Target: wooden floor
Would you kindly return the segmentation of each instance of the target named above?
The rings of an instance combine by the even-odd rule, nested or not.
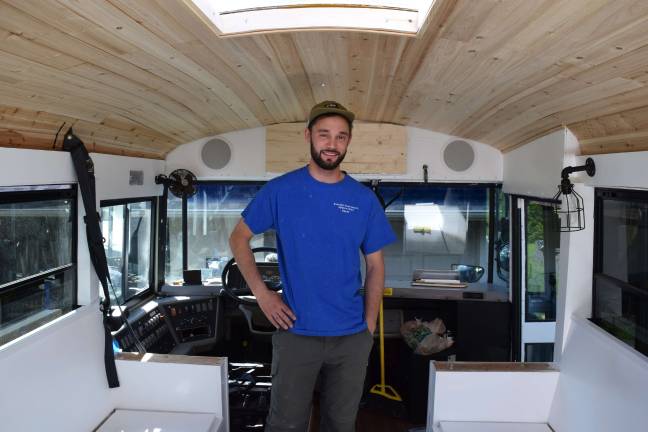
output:
[[[357,432],[406,432],[417,426],[424,426],[422,425],[415,425],[410,423],[405,420],[383,415],[374,411],[362,410],[358,413],[357,426]]]
[[[407,432],[412,428],[425,426],[412,424],[405,420],[382,414],[374,410],[360,409],[356,423],[356,432]],[[313,413],[309,432],[319,432],[319,411],[318,406],[315,402],[313,409]]]

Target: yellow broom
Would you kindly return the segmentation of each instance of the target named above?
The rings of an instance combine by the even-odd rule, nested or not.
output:
[[[402,402],[402,398],[392,386],[386,384],[385,377],[384,343],[384,327],[383,304],[382,300],[381,300],[379,312],[379,331],[380,353],[380,384],[376,384],[370,389],[370,393],[378,395],[394,401]]]

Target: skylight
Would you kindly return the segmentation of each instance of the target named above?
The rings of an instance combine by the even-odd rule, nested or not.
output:
[[[335,1],[307,0],[239,0],[235,2],[208,0],[191,0],[218,29],[222,35],[233,35],[257,32],[286,31],[301,29],[341,29],[390,32],[414,35],[420,30],[436,0],[364,0],[360,1],[344,0]]]

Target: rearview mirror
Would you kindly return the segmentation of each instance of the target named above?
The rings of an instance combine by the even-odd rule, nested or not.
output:
[[[454,271],[458,272],[459,276],[461,282],[473,283],[480,280],[484,273],[484,268],[480,266],[469,265],[461,264],[452,264],[451,269]]]

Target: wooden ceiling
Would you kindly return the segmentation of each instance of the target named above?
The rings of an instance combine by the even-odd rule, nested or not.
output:
[[[345,31],[303,31],[222,38],[181,0],[0,0],[0,146],[43,148],[61,147],[52,141],[61,124],[71,125],[92,151],[160,158],[180,144],[218,133],[285,122],[304,121],[310,105],[325,99],[335,99],[352,108],[360,120],[409,125],[477,140],[506,151],[567,124],[581,140],[583,154],[648,149],[648,0],[438,0],[427,25],[419,37]]]

